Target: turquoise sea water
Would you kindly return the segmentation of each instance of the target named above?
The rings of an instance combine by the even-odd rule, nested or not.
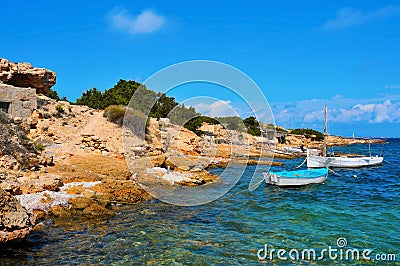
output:
[[[385,146],[384,154],[386,162],[381,166],[359,169],[335,169],[336,174],[330,172],[327,183],[296,189],[283,189],[263,184],[252,192],[247,190],[254,166],[247,167],[244,175],[230,192],[218,200],[208,204],[194,207],[180,207],[170,205],[154,200],[132,206],[116,206],[117,215],[105,221],[55,221],[47,220],[43,230],[32,233],[26,241],[15,247],[2,247],[0,253],[0,264],[38,264],[42,265],[67,264],[130,264],[171,265],[199,264],[214,265],[241,264],[260,265],[264,263],[282,265],[295,264],[366,264],[371,262],[351,260],[331,260],[325,253],[325,259],[321,261],[299,260],[287,261],[276,258],[259,260],[256,252],[267,244],[269,248],[291,250],[315,249],[317,253],[328,247],[337,248],[337,238],[346,238],[347,245],[341,248],[344,252],[349,249],[372,249],[371,258],[383,254],[395,254],[398,262],[384,262],[375,260],[371,263],[391,265],[400,263],[400,140],[392,139]],[[365,144],[346,147],[335,148],[336,151],[369,153]],[[300,159],[284,161],[286,168],[295,167],[303,161]],[[376,154],[381,152],[381,145],[372,145],[372,151]],[[260,167],[255,174],[260,176],[264,168]]]

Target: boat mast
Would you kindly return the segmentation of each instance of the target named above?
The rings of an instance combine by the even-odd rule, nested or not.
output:
[[[325,104],[324,109],[324,136],[323,149],[322,154],[325,158],[327,154],[327,135],[328,137],[327,128],[327,107]]]
[[[372,157],[371,150],[371,140],[368,140],[369,156]]]

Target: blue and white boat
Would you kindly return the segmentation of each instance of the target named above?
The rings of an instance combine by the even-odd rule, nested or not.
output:
[[[328,172],[328,168],[320,168],[318,169],[312,169],[289,171],[284,171],[274,172],[272,171],[263,173],[266,183],[279,186],[302,186],[311,184],[322,183],[327,180]]]

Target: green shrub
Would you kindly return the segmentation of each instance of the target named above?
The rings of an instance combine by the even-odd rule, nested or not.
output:
[[[215,118],[219,121],[226,126],[226,129],[231,130],[235,130],[241,132],[246,132],[247,130],[247,129],[243,123],[243,119],[237,116],[231,116],[229,117],[221,117]]]
[[[103,98],[103,94],[95,88],[94,88],[84,92],[81,97],[76,100],[76,104],[79,105],[85,105],[91,108],[98,109],[103,109],[108,106],[106,106]]]
[[[61,100],[60,99],[59,95],[58,95],[57,91],[56,91],[52,89],[51,89],[45,93],[46,96],[57,101]]]
[[[200,136],[205,133],[204,132],[198,129],[205,121],[207,124],[216,125],[214,124],[219,124],[221,123],[217,120],[213,118],[205,116],[198,116],[191,119],[187,122],[184,125],[184,127],[190,130],[196,134],[196,135]]]
[[[107,107],[104,111],[103,116],[107,118],[109,121],[117,124],[121,126],[123,123],[124,117],[126,112],[126,108],[124,106],[118,105],[114,105]]]
[[[243,122],[247,129],[247,133],[248,133],[254,136],[261,136],[260,126],[259,123],[254,116],[251,116],[243,120]]]
[[[85,105],[91,108],[98,109],[104,109],[109,106],[116,105],[128,106],[128,103],[130,108],[135,109],[143,113],[148,112],[150,117],[161,118],[166,118],[168,115],[178,104],[174,97],[169,97],[164,93],[156,93],[156,92],[146,88],[146,86],[134,81],[121,79],[115,86],[102,92],[94,88],[86,91],[76,100],[76,104],[81,105]],[[180,113],[187,112],[183,117],[189,117],[193,113],[194,109],[193,110],[182,105],[181,108]],[[130,102],[135,92],[139,94],[137,98],[130,104]],[[152,107],[150,111],[150,107]]]
[[[25,133],[20,125],[18,125],[18,130],[19,128],[20,132],[18,132],[18,137],[19,137],[23,140],[30,142],[31,140]]]
[[[56,109],[59,114],[64,113],[64,110],[61,104],[57,104],[55,108],[56,108]]]
[[[70,102],[67,98],[66,96],[62,96],[64,97],[60,98],[60,101]]]
[[[196,112],[194,108],[192,107],[187,107],[183,105],[185,104],[180,104],[176,106],[169,112],[168,117],[172,123],[182,126],[192,118],[200,116],[200,114]]]
[[[44,150],[44,145],[42,143],[38,142],[35,142],[33,143],[35,148],[40,152]]]
[[[222,142],[222,140],[220,139],[215,139],[214,142],[216,144],[221,144]]]

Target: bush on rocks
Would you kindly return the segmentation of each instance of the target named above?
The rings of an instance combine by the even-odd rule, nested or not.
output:
[[[103,116],[107,118],[109,121],[117,124],[121,126],[123,123],[124,118],[126,110],[127,109],[123,106],[119,105],[111,105],[105,109]]]

